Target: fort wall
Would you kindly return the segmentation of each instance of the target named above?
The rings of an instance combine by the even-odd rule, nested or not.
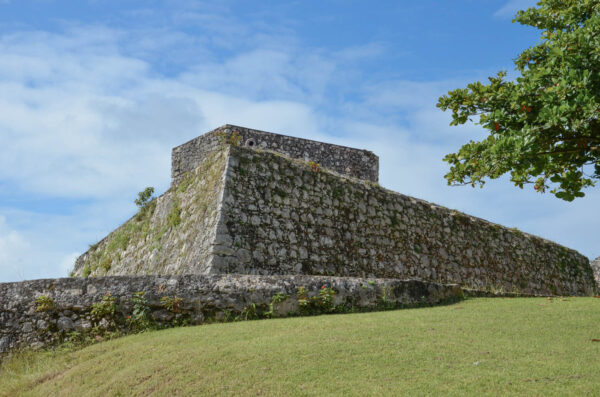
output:
[[[231,125],[225,125],[172,149],[172,165],[171,172],[173,185],[178,184],[186,173],[196,168],[208,153],[219,148],[225,142],[235,143],[239,146],[273,150],[292,158],[301,159],[318,163],[322,166],[342,174],[358,178],[378,182],[379,162],[378,156],[369,151],[304,139]],[[234,139],[230,137],[234,134]]]
[[[207,154],[196,168],[188,173],[178,184],[151,202],[137,214],[98,243],[91,246],[89,250],[76,260],[72,276],[83,277],[91,276],[161,274],[203,274],[209,272],[217,224],[219,218],[228,154],[226,147],[222,147]]]
[[[173,149],[173,183],[171,188],[78,258],[71,278],[0,283],[0,353],[24,346],[42,347],[63,341],[75,334],[89,334],[98,331],[124,333],[132,331],[130,319],[136,293],[143,291],[152,322],[159,327],[302,313],[301,302],[320,302],[321,290],[335,292],[335,305],[345,310],[369,310],[459,299],[466,288],[471,294],[590,295],[598,291],[599,265],[575,251],[542,238],[382,188],[377,184],[378,160],[373,153],[227,125]],[[110,317],[98,314],[97,306],[107,299],[114,304]]]
[[[231,146],[221,218],[215,243],[222,247],[213,259],[212,271],[220,273],[269,274],[304,274],[407,279],[412,278],[442,283],[456,283],[469,288],[555,295],[590,295],[596,287],[588,259],[575,251],[539,237],[508,228],[453,210],[387,190],[372,182],[349,178],[274,153]]]

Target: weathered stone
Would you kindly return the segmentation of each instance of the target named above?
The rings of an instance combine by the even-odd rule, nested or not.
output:
[[[66,331],[70,331],[74,329],[75,327],[73,322],[70,318],[66,317],[60,317],[57,321],[57,326],[59,330]]]
[[[369,151],[314,141],[262,131],[231,125],[225,125],[172,149],[172,168],[171,173],[174,186],[185,177],[185,173],[195,169],[209,152],[216,149],[233,134],[240,137],[239,145],[251,148],[273,149],[292,158],[318,163],[320,167],[324,167],[346,175],[376,182],[378,178],[379,160],[377,156]],[[275,171],[279,171],[279,163],[272,163],[271,165]]]
[[[599,288],[600,290],[600,257],[598,257],[593,261],[591,263],[592,270],[594,274],[594,277]]]
[[[34,280],[15,283],[0,283],[0,344],[8,349],[24,346],[43,346],[57,342],[70,330],[84,331],[91,329],[90,312],[94,304],[101,301],[108,291],[116,302],[129,302],[117,305],[114,320],[102,319],[98,324],[101,329],[112,329],[116,327],[125,332],[129,329],[124,319],[132,314],[132,299],[135,293],[143,291],[153,310],[152,319],[160,324],[168,325],[176,318],[174,313],[162,307],[161,296],[180,297],[177,316],[194,324],[201,324],[207,316],[227,320],[231,315],[243,316],[243,310],[253,304],[259,308],[268,308],[274,295],[283,294],[287,298],[274,306],[275,314],[283,316],[298,310],[297,294],[300,287],[306,288],[312,296],[317,296],[323,285],[334,289],[336,303],[363,309],[376,309],[381,302],[377,297],[388,291],[388,298],[391,303],[408,305],[420,303],[424,297],[430,304],[460,299],[462,292],[457,285],[440,285],[412,280],[375,279],[296,275],[216,275],[153,276],[123,276]],[[53,299],[57,308],[78,306],[80,319],[74,322],[68,317],[61,316],[59,311],[50,313],[34,311],[35,301],[31,296],[48,295]],[[22,327],[25,323],[38,325],[37,332],[23,332]],[[64,291],[77,288],[86,293],[74,295]],[[365,286],[373,291],[373,295],[365,295]]]
[[[109,329],[111,325],[110,321],[105,318],[103,318],[99,321],[98,326],[99,328],[104,330]]]
[[[31,322],[27,322],[23,324],[21,330],[25,333],[29,333],[33,331],[33,325]]]
[[[92,323],[88,320],[78,320],[78,321],[74,323],[75,329],[78,331],[84,331],[88,330],[92,328]]]
[[[4,337],[0,337],[0,353],[4,353],[9,351],[11,346],[10,345],[11,340],[9,336],[2,336]]]
[[[163,309],[152,312],[152,318],[157,321],[162,322],[168,322],[174,319],[175,315],[173,312],[166,310]]]
[[[201,313],[196,313],[196,314],[192,316],[191,321],[192,319],[192,324],[197,325],[199,325],[203,323],[204,321],[204,315]]]
[[[39,319],[36,324],[38,329],[41,330],[46,330],[48,329],[50,325],[46,320],[42,319]]]

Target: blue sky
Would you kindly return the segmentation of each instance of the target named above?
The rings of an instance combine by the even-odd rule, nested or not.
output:
[[[507,69],[513,75],[512,58],[539,39],[539,32],[510,22],[516,10],[534,5],[528,0],[386,1],[104,1],[0,0],[0,281],[67,276],[75,257],[135,213],[134,197],[147,185],[162,193],[169,185],[171,148],[220,125],[228,123],[372,150],[380,156],[382,186],[563,243],[592,258],[600,255],[597,233],[599,188],[590,190],[584,199],[570,203],[511,186],[505,179],[491,182],[483,189],[447,186],[443,176],[447,169],[441,158],[469,140],[484,137],[482,129],[473,125],[449,127],[449,116],[434,107],[440,94]]]

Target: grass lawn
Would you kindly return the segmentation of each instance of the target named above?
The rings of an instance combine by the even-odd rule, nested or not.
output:
[[[470,299],[454,305],[395,311],[253,321],[199,326],[144,333],[101,343],[76,351],[24,353],[6,361],[0,369],[0,396],[32,395],[37,396],[225,395],[244,396],[248,395],[299,396],[306,395],[381,396],[404,395],[479,395],[600,396],[600,343],[591,340],[600,338],[600,298],[555,298],[483,299]]]

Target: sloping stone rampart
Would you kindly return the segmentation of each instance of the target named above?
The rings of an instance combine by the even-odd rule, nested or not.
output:
[[[160,326],[171,326],[177,323],[200,324],[206,322],[231,320],[237,317],[247,318],[251,313],[256,316],[273,307],[272,316],[276,317],[299,313],[298,291],[302,286],[307,292],[309,297],[316,297],[324,286],[335,291],[332,303],[344,310],[374,310],[384,305],[389,308],[456,301],[462,298],[462,290],[457,286],[446,286],[416,281],[386,280],[373,280],[354,278],[297,276],[205,275],[188,275],[184,276],[122,276],[87,278],[48,279],[0,284],[0,354],[24,346],[36,348],[58,343],[75,332],[83,333],[91,331],[92,327],[106,328],[113,331],[128,332],[126,317],[132,315],[134,293],[143,292],[150,310],[150,317]],[[115,300],[115,315],[99,318],[90,313],[94,304],[100,302],[108,292]],[[43,295],[52,301],[52,307],[40,312],[36,299]],[[167,309],[162,297],[182,299],[175,310]],[[280,299],[273,303],[273,298],[277,293]]]
[[[186,178],[149,204],[135,216],[110,234],[77,259],[72,276],[91,276],[137,274],[200,274],[209,272],[217,224],[220,214],[219,208],[221,201],[228,154],[227,147],[208,153],[196,169],[186,174]]]
[[[221,221],[217,227],[217,245],[221,246],[220,253],[213,258],[212,272],[219,273],[282,274],[304,274],[391,278],[414,278],[442,283],[454,283],[477,289],[513,291],[536,294],[590,295],[596,287],[588,259],[575,251],[544,239],[385,189],[373,183],[345,177],[274,153],[232,146],[229,159]]]
[[[376,182],[378,181],[379,165],[379,157],[369,151],[315,141],[262,131],[231,125],[225,125],[172,149],[172,184],[176,185],[181,181],[185,173],[195,169],[202,161],[207,154],[216,149],[234,133],[240,137],[239,146],[273,150],[292,158],[314,161],[325,167],[345,175]]]

